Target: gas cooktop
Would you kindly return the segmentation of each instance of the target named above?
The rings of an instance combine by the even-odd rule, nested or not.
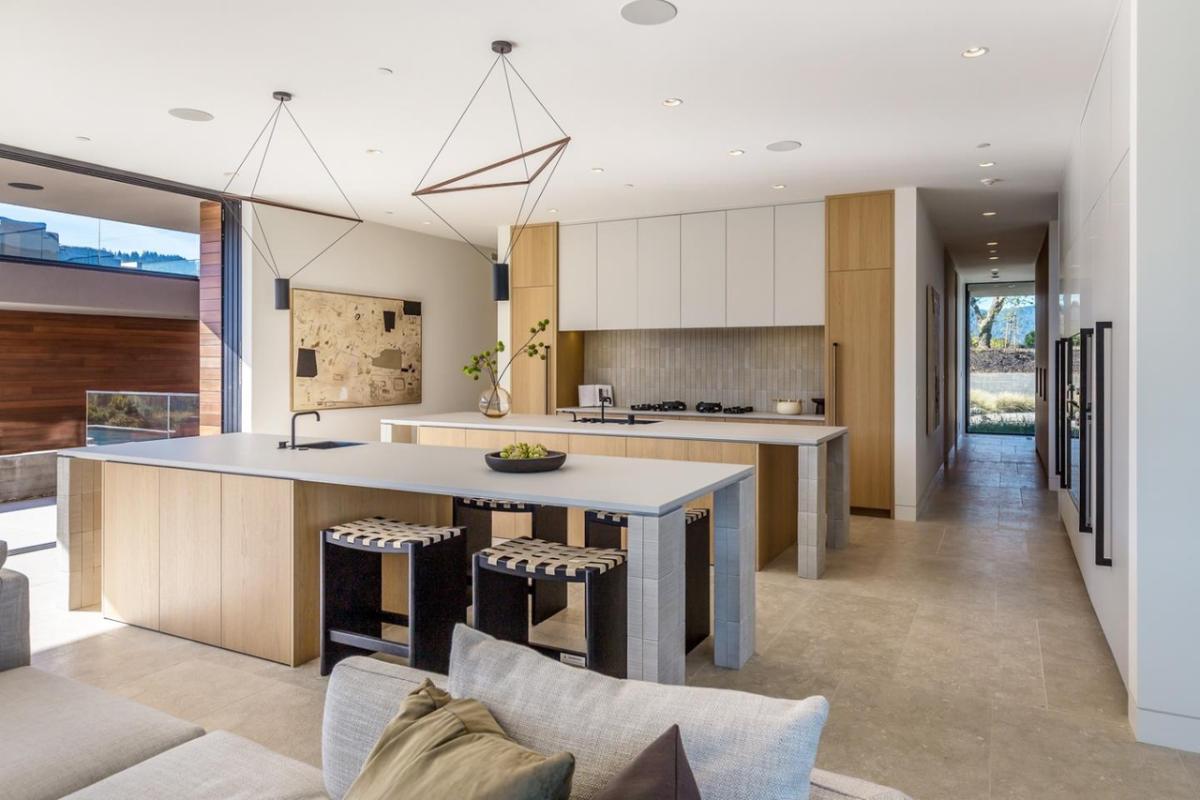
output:
[[[651,403],[642,403],[630,405],[630,409],[634,411],[683,411],[687,409],[687,405],[682,401],[670,400]]]

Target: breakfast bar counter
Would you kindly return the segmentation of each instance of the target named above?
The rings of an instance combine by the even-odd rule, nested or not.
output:
[[[318,655],[319,530],[365,516],[382,515],[424,524],[448,524],[452,497],[481,497],[618,512],[628,515],[628,677],[668,683],[684,682],[684,506],[699,497],[714,496],[714,524],[719,556],[715,566],[715,663],[739,669],[754,651],[755,476],[753,467],[713,463],[684,463],[664,474],[652,461],[572,454],[559,471],[533,474],[495,473],[485,465],[482,450],[379,443],[341,443],[328,449],[281,449],[279,435],[226,434],[65,450],[60,453],[60,495],[68,498],[59,513],[80,529],[71,532],[68,550],[73,583],[88,571],[106,617],[294,665]],[[384,596],[398,602],[405,594],[386,582],[398,580],[399,571],[384,572]],[[87,604],[87,591],[73,589],[72,608]]]

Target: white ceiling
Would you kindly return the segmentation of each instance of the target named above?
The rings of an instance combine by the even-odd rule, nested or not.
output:
[[[493,58],[488,43],[501,36],[517,42],[512,60],[573,139],[535,220],[591,220],[811,200],[827,194],[912,185],[930,190],[933,217],[964,267],[988,265],[981,242],[998,238],[1004,266],[1029,265],[1040,242],[1031,230],[1055,215],[1055,194],[1115,6],[1115,0],[840,0],[678,0],[678,18],[662,27],[631,26],[618,15],[622,0],[446,0],[436,3],[297,3],[292,0],[224,0],[205,4],[126,0],[119,5],[43,0],[7,8],[0,74],[20,76],[21,88],[0,118],[0,142],[208,187],[221,188],[272,109],[271,91],[284,88],[296,93],[291,108],[363,216],[374,221],[450,236],[409,194]],[[335,211],[345,207],[293,132],[282,123],[259,189],[274,198]],[[516,151],[501,84],[492,84],[438,173],[442,178]],[[521,190],[435,197],[435,206],[479,243],[493,244],[496,224],[511,221]],[[191,124],[166,115],[180,105],[214,113],[213,122]],[[767,142],[798,138],[805,146],[791,153],[766,152]],[[530,121],[523,132],[527,146],[552,130]],[[992,48],[984,58],[962,59],[959,51],[978,44]],[[1004,179],[989,190],[977,181],[987,174]],[[248,192],[248,169],[231,188]],[[661,106],[665,97],[684,98],[677,109]],[[991,206],[1002,213],[989,221],[977,215]],[[981,159],[998,162],[992,171],[978,168]]]

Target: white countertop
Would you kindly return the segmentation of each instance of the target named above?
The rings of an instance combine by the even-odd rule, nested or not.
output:
[[[848,431],[845,427],[809,425],[786,425],[732,422],[717,424],[702,421],[668,420],[643,425],[609,424],[575,422],[567,416],[511,414],[498,419],[488,418],[477,412],[458,412],[405,418],[383,419],[382,424],[417,426],[447,427],[588,435],[701,440],[800,446],[814,446],[843,435]]]
[[[327,450],[280,450],[277,444],[287,436],[237,433],[60,450],[63,456],[127,463],[452,496],[474,496],[656,516],[754,474],[753,466],[678,462],[665,469],[661,461],[571,454],[559,471],[526,475],[498,473],[487,468],[480,449],[373,443]],[[300,443],[318,440],[305,436]]]
[[[773,412],[757,411],[743,414],[711,413],[703,413],[688,409],[680,411],[636,411],[627,407],[606,407],[605,416],[622,416],[633,414],[639,417],[683,417],[712,420],[720,420],[737,422],[748,420],[771,420],[784,422],[823,423],[826,418],[822,415],[809,414],[787,415]],[[590,416],[599,416],[600,410],[598,406],[559,407],[558,413],[571,413],[586,414]]]

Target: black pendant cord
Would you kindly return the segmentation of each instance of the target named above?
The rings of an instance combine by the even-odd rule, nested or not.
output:
[[[433,214],[457,235],[463,242],[467,244],[485,260],[489,264],[493,263],[492,257],[487,254],[471,241],[444,217],[437,211],[421,196],[416,197],[428,211]]]
[[[539,201],[552,180],[555,172],[562,159],[562,152],[560,152],[556,158],[554,163],[546,180],[530,208],[524,223],[520,223],[517,227],[517,231],[516,236],[511,237],[509,245],[503,261],[507,263],[519,239],[525,230]]]
[[[502,56],[498,55],[474,92],[463,110],[449,132],[414,189],[414,193],[420,188],[442,154],[445,148],[463,120],[500,60]]]
[[[281,277],[279,272],[275,264],[275,258],[266,233],[265,226],[263,226],[257,212],[257,207],[251,202],[251,209],[254,220],[256,230],[261,231],[264,244],[266,248],[270,258],[268,265],[270,267],[276,278]]]
[[[506,57],[506,61],[514,73],[525,87],[530,94],[546,114],[563,136],[567,136],[565,131],[553,115],[525,80],[516,67]]]
[[[292,112],[282,101],[281,105],[288,114],[293,123],[312,152],[325,171],[327,175],[333,183],[350,209],[354,217],[358,219],[355,227],[363,221],[354,206],[341,186],[318,152]]]
[[[518,146],[518,152],[523,153],[525,152],[518,118],[515,106],[515,101],[513,97],[511,84],[508,73],[509,62],[505,56],[501,54],[502,68],[516,135]],[[527,156],[522,155],[522,162],[527,182],[529,179],[529,174]],[[520,211],[518,211],[518,218],[519,220]]]

